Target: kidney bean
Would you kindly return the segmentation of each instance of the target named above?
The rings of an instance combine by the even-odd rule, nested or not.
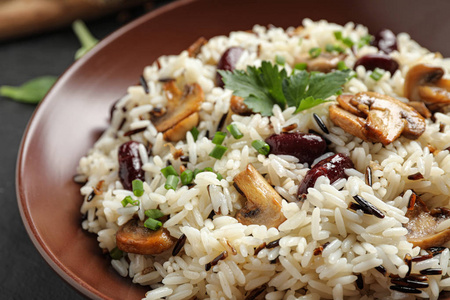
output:
[[[345,169],[352,168],[354,167],[353,163],[348,156],[340,153],[327,158],[322,160],[315,165],[311,170],[309,170],[299,186],[297,196],[304,196],[307,192],[307,188],[313,187],[318,177],[323,176],[327,176],[331,184],[341,178],[345,178],[349,177],[344,173]]]
[[[397,44],[397,40],[395,35],[391,30],[387,29],[383,29],[378,32],[378,33],[374,35],[374,39],[371,44],[376,47],[380,50],[388,54],[396,50],[398,50]]]
[[[125,189],[132,190],[132,181],[136,179],[144,180],[144,171],[142,168],[142,162],[140,158],[139,151],[139,143],[134,141],[130,141],[125,143],[120,146],[118,151],[119,171],[119,177],[121,182]]]
[[[315,134],[296,132],[275,134],[265,139],[265,141],[270,147],[270,154],[281,155],[291,155],[297,157],[301,163],[305,163],[311,164],[314,160],[325,152],[327,146],[325,140],[320,136]]]
[[[375,70],[375,68],[383,69],[384,70],[388,71],[392,74],[394,74],[396,70],[397,70],[399,66],[398,62],[389,56],[384,54],[367,54],[367,55],[360,57],[356,62],[354,66],[355,70],[357,66],[362,65],[364,66],[366,70]]]
[[[223,53],[221,58],[218,63],[217,68],[217,70],[220,70],[233,71],[237,62],[241,56],[244,50],[243,48],[239,47],[230,47]],[[225,86],[221,76],[217,71],[216,76],[216,85],[220,87],[221,87]]]

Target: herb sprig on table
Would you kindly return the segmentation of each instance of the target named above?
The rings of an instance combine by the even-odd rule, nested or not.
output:
[[[40,102],[56,81],[58,77],[56,76],[41,76],[30,80],[19,86],[14,86],[4,85],[0,87],[0,95],[11,99],[15,101],[32,104],[36,104]],[[72,26],[75,34],[80,42],[81,46],[75,54],[75,60],[79,59],[95,46],[99,41],[95,38],[94,38],[82,20],[76,20]]]
[[[266,116],[272,115],[272,109],[275,104],[279,105],[282,109],[293,106],[296,107],[296,113],[320,104],[326,102],[329,97],[342,92],[342,87],[350,77],[350,70],[335,71],[327,74],[316,72],[311,72],[294,70],[292,74],[288,75],[286,69],[277,66],[268,61],[263,61],[260,67],[248,66],[246,71],[240,70],[228,71],[218,70],[225,84],[225,88],[232,90],[234,95],[244,98],[244,103],[254,112]]]

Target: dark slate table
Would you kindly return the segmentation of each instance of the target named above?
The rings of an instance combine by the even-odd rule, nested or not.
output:
[[[19,213],[15,188],[15,172],[17,155],[24,129],[37,106],[15,102],[0,96],[0,232],[0,299],[85,299],[64,281],[51,269],[40,255],[32,243],[26,231]],[[13,41],[0,43],[0,85],[19,85],[32,78],[44,75],[60,75],[73,63],[74,55],[80,44],[69,26],[56,31]],[[125,16],[121,14],[103,18],[99,20],[86,23],[93,34],[99,39],[107,36],[125,23],[119,20]],[[144,8],[139,8],[131,11],[127,16],[132,19],[146,12]],[[154,8],[170,1],[154,1]]]

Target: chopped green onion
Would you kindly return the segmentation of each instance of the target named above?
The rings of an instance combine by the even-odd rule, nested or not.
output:
[[[355,71],[351,71],[350,76],[348,79],[348,81],[352,79],[353,78],[357,78],[357,73]]]
[[[231,124],[226,127],[227,129],[235,139],[239,139],[243,137],[243,135],[238,128],[236,124]]]
[[[348,68],[345,63],[344,61],[339,61],[337,65],[337,69],[342,71],[343,70],[349,69]]]
[[[375,70],[373,70],[370,76],[373,80],[378,81],[382,78],[385,72],[383,69],[375,68]]]
[[[221,145],[224,140],[226,136],[226,133],[224,132],[217,131],[219,132],[216,132],[212,140],[212,143],[217,145]]]
[[[134,206],[138,206],[140,202],[138,201],[140,200],[135,200],[130,196],[126,196],[121,202],[123,207],[125,207],[129,204],[133,205]]]
[[[350,38],[346,37],[347,38],[343,38],[342,41],[343,43],[349,47],[351,47],[355,44],[354,43]]]
[[[166,190],[172,189],[175,190],[177,186],[179,181],[179,177],[174,175],[169,175],[166,180],[166,182],[164,186]]]
[[[194,172],[188,169],[187,169],[181,173],[180,177],[181,179],[181,183],[184,185],[189,185],[192,181],[194,178]]]
[[[284,66],[285,64],[285,58],[282,56],[276,55],[275,62],[279,65]]]
[[[373,35],[372,37],[369,33],[368,35],[363,36],[359,42],[358,43],[358,48],[360,48],[366,45],[370,44],[371,40],[372,42]]]
[[[296,64],[295,64],[294,68],[297,70],[306,70],[307,68],[307,63],[298,63]]]
[[[148,209],[150,210],[145,210],[145,214],[148,218],[157,219],[158,219],[164,216],[164,214],[158,209]]]
[[[142,196],[144,192],[143,183],[141,180],[137,179],[136,179],[132,181],[132,186],[133,194],[138,197]]]
[[[270,146],[262,140],[254,140],[252,143],[252,145],[259,153],[264,155],[268,155],[270,151]]]
[[[219,173],[217,173],[217,178],[219,181],[223,179],[223,176]]]
[[[145,227],[155,231],[159,229],[162,225],[162,222],[154,219],[152,218],[148,218],[144,223],[144,225]]]
[[[334,46],[331,44],[327,44],[325,48],[325,51],[328,52],[332,52],[334,50]]]
[[[342,38],[343,36],[341,31],[334,31],[334,35],[337,41],[338,40],[342,40]]]
[[[312,47],[309,51],[309,54],[311,58],[315,58],[319,56],[321,53],[321,48],[315,47],[313,49]]]
[[[338,46],[334,46],[334,51],[338,52],[339,53],[343,53],[346,51],[344,49]]]
[[[193,177],[195,178],[197,175],[198,174],[202,172],[203,172],[203,170],[197,169],[196,168],[193,172]]]
[[[206,168],[201,171],[203,172],[214,172],[214,170],[210,167],[206,167]]]
[[[222,157],[228,149],[227,147],[220,145],[216,145],[213,150],[209,153],[209,157],[210,156],[217,159],[221,159]]]
[[[110,255],[113,260],[118,260],[122,258],[123,256],[123,251],[119,249],[116,247],[114,248],[110,251]]]
[[[172,165],[169,166],[162,169],[161,168],[161,172],[166,178],[170,175],[178,176],[178,174]]]
[[[194,141],[197,141],[199,133],[199,129],[198,131],[197,127],[193,127],[190,131],[194,139]]]

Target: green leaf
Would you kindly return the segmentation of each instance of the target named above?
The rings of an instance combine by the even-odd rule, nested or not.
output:
[[[342,87],[346,83],[350,73],[350,70],[345,70],[341,71],[337,71],[325,74],[323,73],[312,73],[310,79],[309,87],[306,93],[306,96],[312,96],[315,98],[327,99],[329,97],[337,93]]]
[[[259,113],[263,116],[271,116],[274,103],[270,101],[262,101],[258,98],[252,95],[246,98],[245,98],[244,102],[253,112],[257,112]]]
[[[287,104],[289,107],[293,106],[297,107],[302,99],[304,98],[305,91],[307,86],[309,82],[309,73],[306,71],[300,71],[283,80],[282,86],[283,88],[283,92],[286,98]]]
[[[39,103],[53,85],[58,78],[54,76],[41,76],[43,77],[38,77],[27,82],[20,86],[9,86],[5,85],[0,87],[0,95],[6,97],[10,98],[19,102],[34,104]]]
[[[98,42],[98,40],[92,35],[87,27],[84,22],[80,20],[77,20],[73,22],[72,26],[73,30],[81,44],[81,48],[76,51],[75,56],[75,61],[84,55],[95,46]]]
[[[296,113],[313,107],[326,102],[328,101],[319,98],[315,98],[311,96],[309,96],[301,101],[295,112]]]
[[[287,77],[287,73],[285,69],[279,71],[277,66],[273,65],[269,62],[263,61],[261,65],[261,80],[263,84],[266,88],[269,94],[275,102],[277,104],[282,108],[284,108],[286,104],[286,100],[282,88],[282,83],[283,79]]]

